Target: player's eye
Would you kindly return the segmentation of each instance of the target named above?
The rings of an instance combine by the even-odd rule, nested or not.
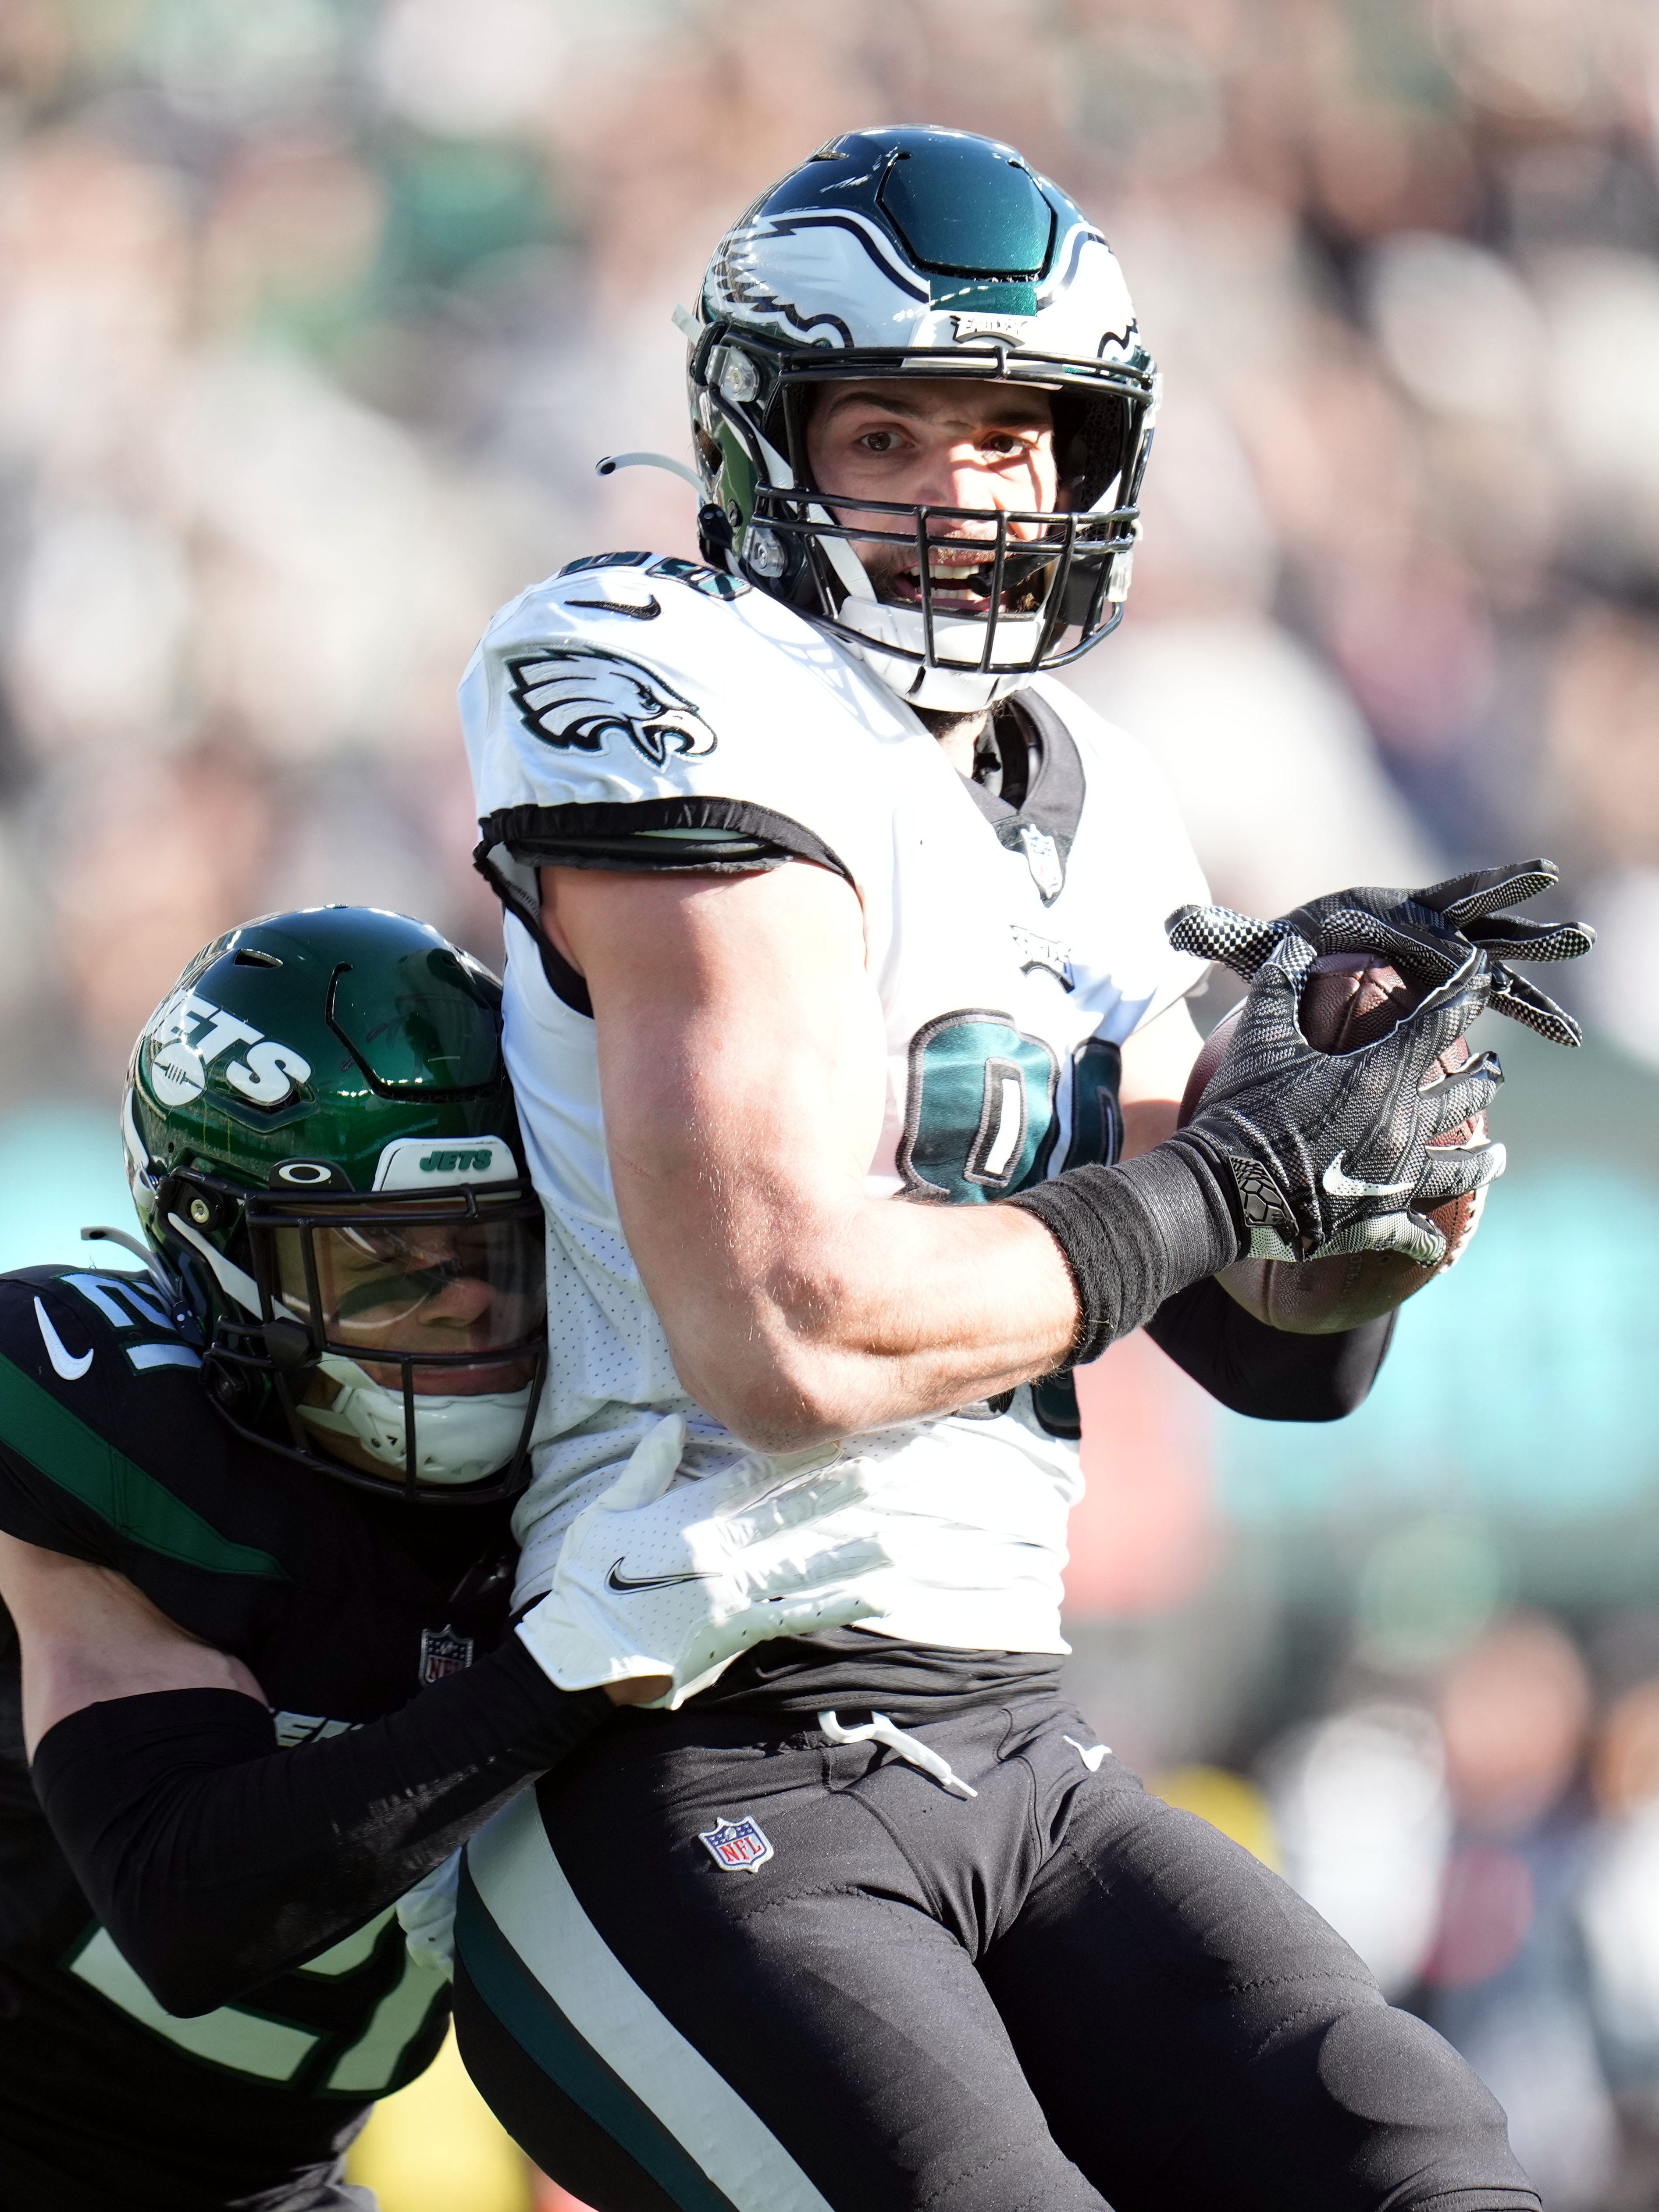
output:
[[[869,431],[863,434],[857,442],[867,450],[874,453],[884,454],[896,449],[898,442],[897,434],[890,429],[882,428]]]

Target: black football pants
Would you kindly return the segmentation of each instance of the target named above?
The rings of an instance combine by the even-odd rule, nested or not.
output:
[[[546,2172],[602,2212],[1537,2212],[1538,2199],[1508,2148],[1503,2112],[1462,2060],[1422,2022],[1388,2006],[1362,1963],[1291,1888],[1205,1823],[1149,1797],[1065,1702],[1047,1690],[912,1729],[977,1796],[965,1799],[878,1743],[837,1744],[794,1718],[733,1711],[633,1717],[502,1814],[471,1844],[457,1922],[457,2017],[465,2062],[500,2117]]]

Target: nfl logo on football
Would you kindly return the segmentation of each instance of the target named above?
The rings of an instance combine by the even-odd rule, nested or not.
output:
[[[724,1820],[710,1831],[699,1832],[699,1838],[722,1869],[756,1873],[760,1866],[773,1856],[773,1845],[754,1817],[745,1816],[736,1821]]]

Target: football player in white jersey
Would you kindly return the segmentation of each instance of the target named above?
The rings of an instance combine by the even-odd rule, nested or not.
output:
[[[1365,1395],[1390,1328],[1288,1337],[1252,1321],[1212,1279],[1232,1260],[1391,1247],[1438,1257],[1426,1209],[1497,1171],[1500,1148],[1425,1151],[1492,1095],[1495,1061],[1433,1086],[1431,1072],[1480,1006],[1526,999],[1490,941],[1514,951],[1531,926],[1486,916],[1546,879],[1499,872],[1420,895],[1353,891],[1263,926],[1216,910],[1157,773],[1055,676],[1122,614],[1158,385],[1114,257],[1081,210],[1008,147],[943,130],[893,128],[835,139],[760,200],[719,244],[687,331],[703,559],[599,553],[524,593],[493,623],[462,689],[487,872],[509,908],[506,1052],[557,1265],[518,1601],[545,1588],[563,1531],[653,1431],[693,1480],[758,1447],[787,1473],[839,1455],[867,1471],[881,1613],[860,1628],[772,1644],[618,1730],[475,1841],[460,1884],[457,2013],[469,2065],[542,2166],[602,2212],[1157,2208],[1535,2207],[1494,2103],[1450,2048],[1384,2002],[1361,1964],[1289,1889],[1210,1828],[1147,1797],[1057,1690],[1066,1515],[1079,1492],[1073,1364],[1141,1323],[1228,1404],[1269,1419],[1333,1419]],[[1339,1060],[1310,1051],[1294,1019],[1300,978],[1317,951],[1384,946],[1426,994],[1388,1040]],[[1238,1036],[1190,1122],[1176,1124],[1197,1039],[1183,1000],[1214,951],[1256,975]],[[617,1587],[696,1568],[618,1558]]]

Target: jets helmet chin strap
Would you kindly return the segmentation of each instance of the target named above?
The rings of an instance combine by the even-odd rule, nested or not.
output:
[[[1115,628],[1123,611],[1158,384],[1114,255],[1075,204],[1007,145],[941,128],[887,127],[845,133],[771,188],[723,238],[710,264],[695,313],[675,313],[689,343],[688,379],[704,557],[790,605],[851,646],[898,694],[921,708],[971,713],[1081,655]],[[1053,509],[1027,512],[881,501],[835,499],[814,483],[806,438],[812,410],[826,384],[960,378],[1025,386],[1048,396],[1059,486]],[[972,587],[983,612],[942,604],[933,569],[941,544],[983,544]],[[917,604],[883,598],[864,555],[892,546],[913,555]]]

